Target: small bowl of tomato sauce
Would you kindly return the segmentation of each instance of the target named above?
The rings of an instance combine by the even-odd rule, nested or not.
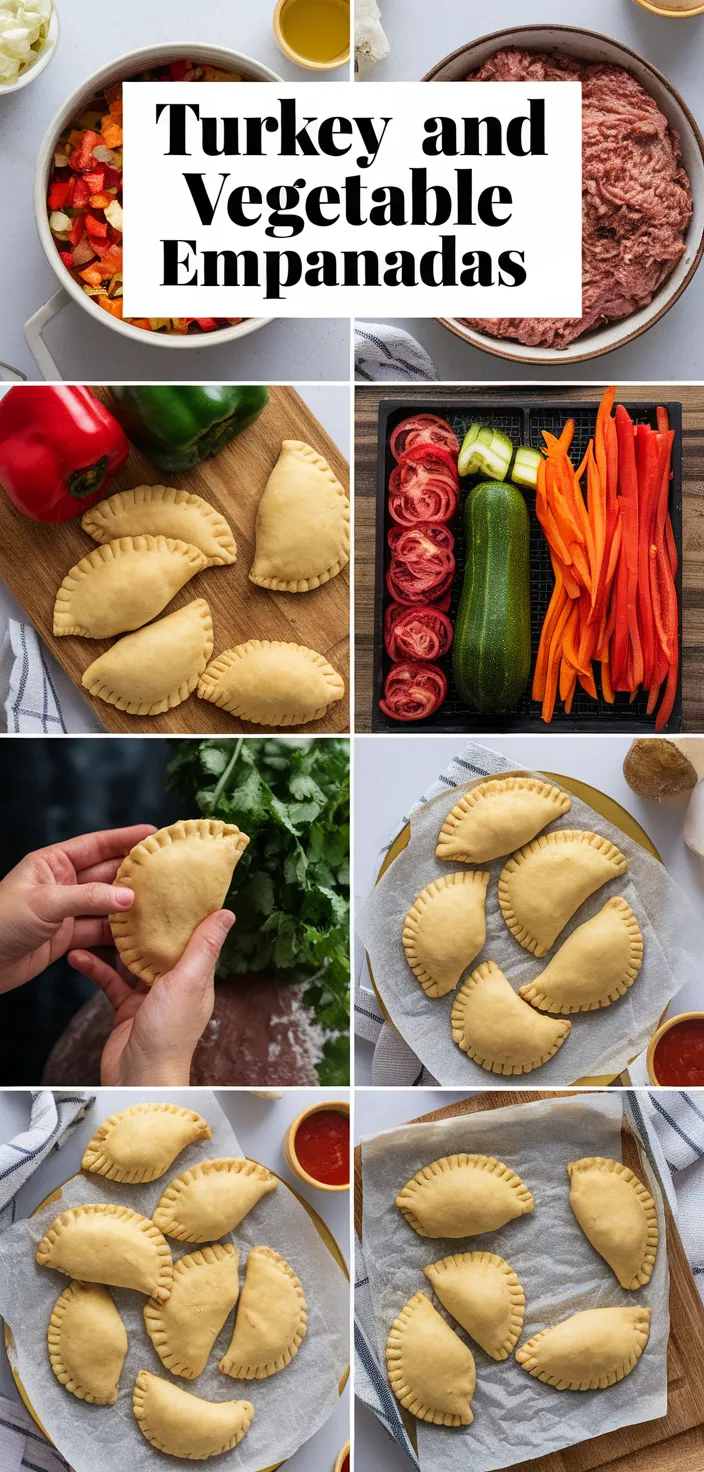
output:
[[[284,1157],[294,1173],[307,1184],[324,1191],[348,1191],[350,1187],[350,1146],[349,1101],[322,1101],[305,1110],[293,1121],[284,1139],[283,1148]]]
[[[690,1012],[669,1018],[655,1033],[649,1045],[646,1062],[651,1083],[657,1087],[704,1087],[704,1012]]]
[[[334,1472],[350,1472],[350,1442],[348,1441],[339,1454],[336,1462]]]

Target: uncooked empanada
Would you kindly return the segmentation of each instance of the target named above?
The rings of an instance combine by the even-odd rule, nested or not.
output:
[[[190,1380],[197,1378],[204,1370],[216,1339],[235,1304],[239,1295],[238,1251],[233,1245],[216,1243],[179,1259],[174,1265],[172,1292],[166,1304],[150,1299],[144,1307],[145,1324],[153,1345],[164,1365],[174,1374]]]
[[[565,1014],[605,1008],[626,993],[636,979],[642,963],[643,941],[639,926],[631,908],[623,897],[611,897],[598,914],[573,931],[541,974],[520,989],[520,996],[539,1010]]]
[[[621,852],[605,838],[588,831],[563,829],[540,837],[514,854],[502,870],[498,885],[499,902],[507,927],[522,946],[539,957],[546,954],[570,918],[584,901],[604,884],[627,870],[627,861]]]
[[[213,651],[213,631],[210,610],[206,600],[197,599],[163,618],[120,639],[88,667],[82,677],[82,683],[92,696],[113,705],[129,714],[140,716],[153,716],[166,712],[183,702],[195,689]]]
[[[343,698],[345,688],[343,679],[321,655],[306,647],[292,643],[251,639],[244,644],[225,650],[206,669],[198,684],[198,695],[237,717],[255,724],[277,727],[299,725],[321,719],[334,704]]]
[[[617,1161],[600,1157],[587,1157],[566,1165],[571,1184],[570,1203],[582,1230],[591,1244],[611,1268],[624,1289],[634,1290],[648,1283],[652,1275],[658,1246],[657,1214],[654,1200],[632,1171]]]
[[[93,639],[108,638],[126,631],[139,629],[158,615],[185,584],[206,565],[206,558],[200,550],[184,542],[164,537],[140,536],[122,538],[94,549],[70,570],[64,579],[56,596],[53,631],[55,635],[75,635]]]
[[[235,1379],[264,1379],[290,1364],[307,1332],[307,1306],[301,1283],[290,1265],[276,1252],[263,1245],[250,1250],[232,1341],[220,1364],[220,1370]]]
[[[546,1063],[558,1050],[570,1032],[571,1023],[541,1016],[520,999],[499,967],[492,961],[480,965],[463,984],[454,1000],[451,1015],[452,1039],[465,1053],[482,1067],[497,1074],[511,1075],[524,1074]]]
[[[514,1270],[500,1257],[488,1251],[450,1255],[423,1270],[441,1303],[470,1336],[496,1361],[503,1361],[508,1357],[520,1337],[525,1313],[525,1296],[523,1288]]]
[[[455,1154],[432,1162],[408,1181],[396,1198],[396,1205],[419,1236],[456,1238],[469,1237],[496,1230],[512,1220],[533,1211],[535,1201],[519,1176],[504,1164],[491,1157],[473,1154]]]
[[[455,988],[462,974],[480,952],[486,940],[485,903],[489,871],[463,872],[443,876],[429,884],[419,895],[405,919],[402,940],[408,964],[427,996],[435,998],[442,997]]]
[[[103,544],[124,537],[146,535],[171,537],[196,547],[206,556],[208,566],[232,564],[236,561],[236,542],[228,523],[215,509],[200,497],[188,491],[160,485],[152,486],[141,485],[112,495],[87,511],[81,521],[82,527],[95,542]]]
[[[425,1294],[418,1292],[406,1304],[392,1326],[386,1348],[387,1373],[393,1392],[402,1405],[419,1419],[436,1424],[455,1427],[472,1423],[471,1401],[476,1382],[475,1363],[470,1350],[435,1309]]]
[[[76,1280],[134,1289],[165,1302],[171,1290],[173,1273],[171,1252],[161,1232],[154,1222],[126,1207],[116,1205],[90,1204],[67,1209],[53,1221],[37,1250],[36,1259],[39,1266],[53,1268]]]
[[[256,550],[249,580],[260,586],[284,592],[304,592],[322,585],[338,574],[349,561],[349,538],[350,504],[345,491],[325,459],[307,444],[294,440],[284,440],[278,461],[269,478],[258,507],[255,532]]]
[[[146,1440],[160,1452],[190,1460],[201,1460],[224,1453],[236,1447],[248,1431],[254,1417],[254,1408],[248,1401],[211,1402],[195,1396],[143,1370],[137,1376],[133,1400],[134,1415]]]
[[[194,1111],[172,1103],[140,1103],[132,1106],[106,1120],[95,1133],[86,1150],[80,1166],[83,1170],[125,1183],[149,1182],[157,1179],[165,1173],[179,1154],[189,1145],[212,1137],[212,1132],[205,1119]]]
[[[277,1188],[277,1178],[264,1166],[245,1158],[204,1160],[174,1180],[163,1194],[153,1214],[154,1223],[167,1235],[178,1240],[196,1243],[215,1241],[233,1230],[263,1196]]]
[[[580,1312],[533,1337],[516,1351],[516,1360],[527,1372],[559,1390],[592,1390],[606,1388],[619,1382],[633,1370],[649,1341],[650,1309],[637,1306],[599,1308]]]
[[[439,859],[475,863],[485,863],[515,851],[535,837],[546,825],[570,811],[572,801],[561,789],[534,778],[510,777],[485,781],[464,794],[448,815],[439,833],[436,854]]]
[[[50,1362],[55,1375],[64,1388],[79,1399],[95,1405],[113,1405],[117,1401],[119,1381],[128,1346],[128,1336],[117,1309],[107,1288],[99,1284],[74,1281],[64,1290],[54,1307],[48,1328],[48,1346]]]
[[[230,886],[233,871],[250,839],[236,827],[217,820],[204,818],[183,820],[148,836],[132,849],[119,868],[115,883],[133,890],[135,897],[131,910],[109,916],[113,937],[123,963],[147,985],[152,985],[178,962],[198,925],[208,916],[222,908]]]

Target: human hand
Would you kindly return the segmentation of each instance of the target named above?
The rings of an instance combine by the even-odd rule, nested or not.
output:
[[[192,1059],[196,1046],[212,1015],[214,1004],[214,969],[225,939],[235,919],[231,911],[221,910],[211,915],[197,928],[177,965],[149,988],[141,981],[131,984],[125,979],[130,973],[116,970],[101,957],[85,950],[71,950],[68,958],[71,965],[99,985],[114,1009],[113,1030],[104,1048],[101,1065],[101,1085],[106,1086],[189,1086]]]
[[[33,978],[72,947],[109,946],[113,944],[108,914],[130,908],[134,897],[131,889],[115,887],[113,882],[122,861],[134,845],[156,830],[153,825],[142,824],[129,827],[86,834],[30,853],[0,881],[0,993],[14,989]]]

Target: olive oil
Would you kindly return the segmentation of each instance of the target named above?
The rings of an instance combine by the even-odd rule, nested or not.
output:
[[[284,38],[289,47],[299,55],[313,62],[328,63],[348,51],[350,43],[350,6],[343,0],[290,0],[281,13],[281,29]]]

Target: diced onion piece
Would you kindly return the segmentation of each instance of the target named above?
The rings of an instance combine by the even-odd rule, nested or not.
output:
[[[61,233],[70,232],[72,228],[72,221],[69,216],[62,211],[58,210],[52,212],[49,219],[50,227],[53,233]]]
[[[123,214],[122,207],[115,198],[109,205],[105,207],[104,212],[105,217],[114,228],[119,231],[123,231]]]
[[[114,167],[115,161],[115,152],[103,144],[98,144],[93,150],[91,156],[100,162]]]

